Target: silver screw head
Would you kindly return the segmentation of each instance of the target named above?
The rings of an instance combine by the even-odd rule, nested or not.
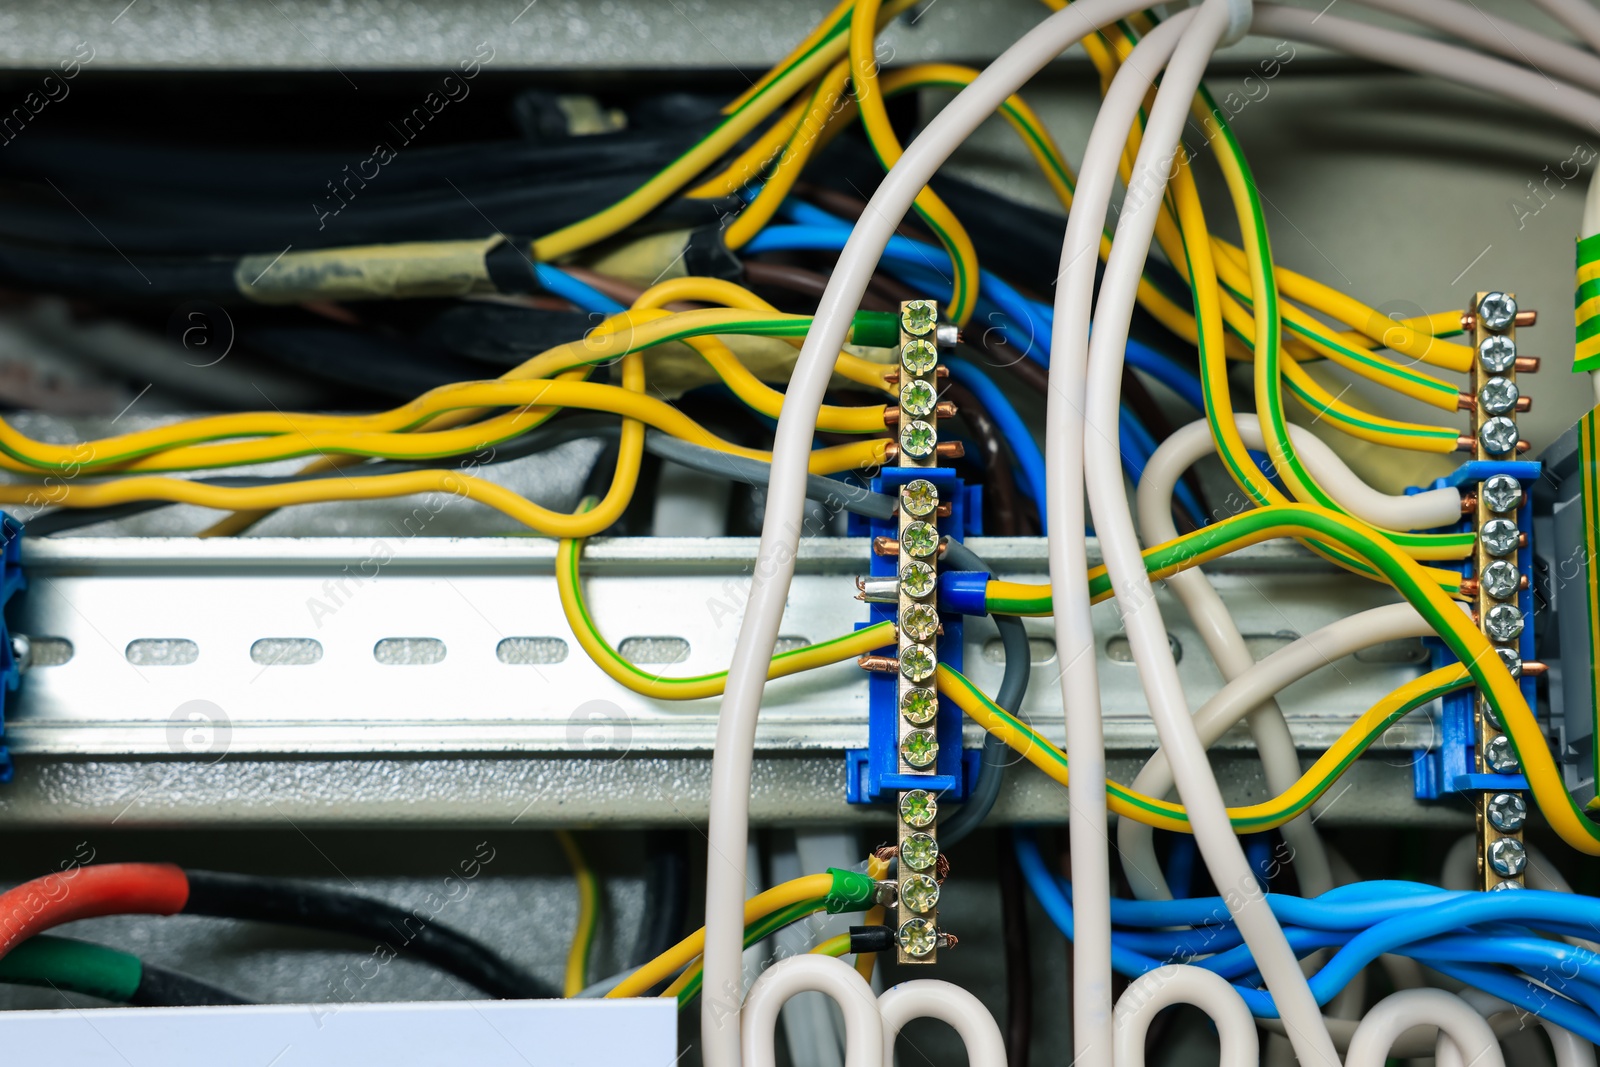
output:
[[[1501,415],[1512,411],[1519,398],[1519,390],[1515,382],[1503,377],[1493,377],[1484,382],[1480,388],[1478,398],[1480,409],[1492,415]]]
[[[1485,338],[1479,345],[1478,350],[1480,362],[1485,371],[1496,374],[1504,373],[1514,365],[1517,352],[1516,344],[1511,338],[1503,336],[1493,336]]]
[[[1484,618],[1484,630],[1494,642],[1507,643],[1519,637],[1525,624],[1521,610],[1511,604],[1497,604],[1490,608]]]
[[[1501,331],[1508,328],[1513,324],[1517,311],[1516,300],[1508,294],[1497,291],[1487,293],[1479,303],[1477,311],[1480,322],[1490,330]]]
[[[1492,771],[1501,774],[1512,774],[1520,772],[1520,764],[1508,737],[1504,735],[1498,735],[1485,746],[1484,755],[1485,761]]]
[[[1520,678],[1522,666],[1520,655],[1516,649],[1503,647],[1499,647],[1494,650],[1513,678]]]
[[[1495,829],[1503,833],[1514,833],[1520,830],[1525,823],[1527,814],[1526,802],[1519,794],[1506,792],[1496,794],[1489,799],[1485,808],[1485,813],[1488,820]]]
[[[1516,479],[1506,474],[1496,474],[1485,480],[1480,487],[1480,497],[1492,511],[1504,513],[1513,511],[1520,507],[1523,497],[1522,487]]]
[[[1494,455],[1504,455],[1512,452],[1518,442],[1518,428],[1514,420],[1504,416],[1496,416],[1487,420],[1480,426],[1479,439],[1485,450]]]
[[[1510,554],[1518,548],[1519,532],[1515,523],[1509,520],[1497,518],[1484,523],[1480,530],[1480,540],[1485,550],[1492,556],[1502,557]]]
[[[1499,838],[1491,844],[1488,851],[1489,863],[1496,873],[1506,878],[1511,878],[1521,874],[1526,867],[1527,859],[1526,849],[1522,842],[1514,838]]]
[[[31,665],[31,640],[26,634],[14,634],[11,639],[11,644],[14,662],[18,670],[27,670]]]
[[[1480,580],[1482,589],[1491,597],[1498,600],[1509,600],[1517,593],[1520,578],[1516,566],[1508,560],[1498,559],[1491,562],[1484,568]]]
[[[1503,880],[1490,887],[1491,892],[1497,891],[1516,890],[1526,889],[1524,884],[1518,881],[1510,880]]]

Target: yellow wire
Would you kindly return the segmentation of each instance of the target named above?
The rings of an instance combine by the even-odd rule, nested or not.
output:
[[[793,63],[801,56],[824,39],[832,26],[836,23],[853,7],[855,0],[841,0],[810,33],[795,46],[787,56],[726,106],[723,110],[725,114],[736,110],[766,88],[783,68]]]
[[[577,516],[545,509],[501,485],[455,470],[426,470],[396,474],[322,479],[271,486],[236,487],[210,486],[179,478],[142,476],[101,483],[62,486],[52,504],[87,508],[156,500],[230,511],[279,508],[319,502],[380,499],[434,492],[457,496],[491,507],[537,532],[552,537],[589,537],[611,525],[599,509]],[[811,473],[824,474],[883,465],[885,441],[865,441],[812,452]],[[0,486],[0,504],[26,504],[37,489],[26,485]],[[631,472],[627,484],[630,489],[637,472]],[[765,453],[755,452],[752,458],[767,458]]]
[[[564,997],[574,997],[586,987],[589,959],[599,916],[599,891],[597,881],[573,835],[565,831],[557,831],[556,835],[573,873],[578,893],[579,911],[573,939],[568,953],[564,978]]]
[[[748,243],[775,215],[805,166],[822,143],[824,130],[839,112],[839,105],[850,77],[850,63],[842,61],[828,71],[819,81],[790,134],[766,183],[754,202],[741,212],[724,231],[724,242],[729,249],[736,250]]]
[[[723,279],[700,276],[686,276],[663,281],[646,290],[635,304],[636,309],[658,308],[677,301],[696,301],[714,304],[725,308],[781,315],[778,309],[748,289]],[[897,371],[896,365],[878,363],[841,350],[835,361],[835,372],[845,379],[891,395],[895,395],[895,387],[886,382],[887,376]],[[797,349],[804,342],[799,339],[781,338]]]
[[[724,305],[711,311],[734,323],[741,311],[782,316],[773,306],[743,288],[720,279],[687,277],[668,280],[644,291],[635,310],[609,318],[582,340],[554,347],[505,372],[500,382],[557,376],[558,380],[576,381],[584,375],[573,366],[608,361],[619,348],[646,347],[687,324],[696,330],[719,320],[703,318],[706,312],[680,313],[699,317],[693,320],[668,318],[661,307],[678,300],[701,300]],[[720,371],[733,376],[729,383],[770,415],[781,409],[781,397],[749,372],[718,339],[707,337],[689,339],[704,342],[701,352]],[[885,392],[893,392],[884,377],[892,368],[841,352],[835,368],[845,378]],[[845,432],[871,432],[874,418],[871,408],[842,408],[829,405],[821,419]],[[515,432],[519,419],[527,430],[553,413],[553,408],[537,408],[511,413],[478,425],[489,434]],[[238,533],[272,509],[257,509],[228,515],[200,535],[223,536]],[[440,413],[426,424],[433,431],[469,421],[485,413],[482,408]],[[409,406],[379,415],[354,417],[363,427],[404,426]],[[72,447],[71,459],[80,463],[125,439],[117,438]],[[344,457],[323,455],[305,467],[303,473],[322,473],[352,462]],[[203,432],[236,437],[247,428],[235,422],[202,425]],[[165,429],[168,441],[197,433],[192,422]],[[155,437],[137,444],[154,447],[164,439]],[[334,417],[333,427],[348,424],[350,417]],[[8,428],[0,419],[0,442]]]
[[[876,21],[880,0],[858,0],[850,23],[849,48],[852,81],[857,104],[868,139],[884,168],[891,169],[901,158],[903,151],[890,121],[877,83],[878,73],[875,53]],[[976,305],[979,281],[977,253],[969,236],[954,214],[930,188],[924,187],[916,196],[914,206],[951,257],[955,274],[953,293],[947,312],[953,321],[963,325],[969,320]]]
[[[1426,674],[1390,693],[1367,711],[1283,794],[1261,803],[1226,809],[1230,819],[1249,823],[1251,832],[1270,830],[1294,819],[1338,778],[1338,770],[1346,765],[1373,736],[1372,724],[1382,722],[1404,705],[1441,686],[1452,684],[1464,685],[1471,680],[1466,665],[1457,663]],[[1042,736],[1021,731],[959,683],[942,665],[937,674],[937,688],[974,720],[1064,787],[1069,781],[1066,754]],[[1183,833],[1192,833],[1183,805],[1140,793],[1117,783],[1107,782],[1108,806],[1113,813],[1156,828]]]
[[[872,980],[878,953],[859,953],[853,963],[858,973],[869,982]],[[881,881],[888,877],[888,862],[874,854],[867,859],[867,876],[875,881]],[[880,926],[885,924],[887,912],[885,905],[876,904],[865,913],[863,924],[869,926]]]
[[[693,962],[703,952],[705,931],[703,927],[637,970],[606,994],[607,998],[625,998],[639,996]],[[745,902],[743,924],[748,925],[785,907],[805,901],[821,899],[830,892],[834,878],[828,874],[814,874],[795,879],[768,890]]]
[[[827,955],[837,957],[850,953],[851,937],[848,933],[834,936],[821,942],[809,950],[809,954]]]
[[[720,158],[803,87],[822,75],[844,50],[844,42],[823,47],[802,58],[767,87],[768,91],[731,112],[716,130],[656,174],[628,196],[592,215],[532,241],[531,254],[540,262],[550,262],[613,236],[648,214]]]
[[[593,662],[612,678],[632,691],[648,697],[669,700],[689,700],[721,695],[726,687],[726,671],[695,678],[666,678],[645,673],[626,661],[599,633],[590,619],[577,575],[576,558],[568,565],[567,554],[582,551],[578,537],[564,540],[555,570],[562,609],[574,636]],[[767,677],[771,680],[854,659],[882,647],[893,639],[893,628],[887,624],[866,628],[841,638],[800,649],[772,659]]]

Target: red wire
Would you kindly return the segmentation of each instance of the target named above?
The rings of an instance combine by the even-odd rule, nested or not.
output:
[[[23,941],[51,927],[81,919],[110,915],[137,914],[171,915],[183,909],[190,891],[184,870],[172,864],[117,863],[73,868],[29,881],[0,894],[0,958]]]

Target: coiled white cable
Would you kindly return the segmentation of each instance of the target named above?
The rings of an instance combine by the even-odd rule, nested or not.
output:
[[[1215,1024],[1221,1046],[1220,1067],[1256,1067],[1259,1061],[1259,1047],[1255,1022],[1243,1000],[1222,976],[1199,967],[1183,965],[1167,965],[1147,972],[1131,983],[1116,1005],[1116,1061],[1119,1067],[1144,1067],[1147,1032],[1154,1018],[1162,1009],[1179,1004],[1190,1004],[1203,1010]]]
[[[1041,23],[1010,48],[938,113],[888,172],[850,235],[820,301],[790,380],[775,437],[762,536],[753,567],[751,589],[720,708],[710,787],[704,966],[706,990],[737,988],[746,884],[744,859],[756,719],[794,568],[804,506],[807,466],[818,412],[838,353],[883,249],[920,189],[958,145],[1041,68],[1085,35],[1143,8],[1145,0],[1079,0]],[[716,996],[702,997],[702,1044],[706,1067],[734,1067],[739,1061],[739,1038],[720,1022]]]
[[[1596,1067],[1596,1052],[1592,1043],[1540,1017],[1539,1022],[1551,1042],[1557,1067]],[[1519,1027],[1526,1017],[1526,1011],[1490,994],[1469,987],[1457,994],[1493,1026],[1494,1017],[1509,1015],[1516,1019]]]
[[[1493,1031],[1479,1013],[1458,996],[1438,989],[1415,989],[1392,994],[1372,1008],[1357,1028],[1351,1041],[1345,1067],[1383,1067],[1395,1042],[1408,1031],[1419,1026],[1439,1026],[1441,1049],[1448,1040],[1465,1063],[1478,1067],[1504,1067],[1504,1059]]]
[[[956,1030],[965,1047],[970,1067],[1006,1067],[1006,1051],[1004,1039],[992,1014],[972,993],[948,982],[933,980],[914,980],[899,984],[885,991],[877,1000],[883,1028],[883,1064],[888,1067],[894,1063],[895,1040],[905,1024],[916,1018],[930,1017],[945,1021]]]
[[[781,1008],[791,997],[804,992],[820,992],[834,998],[845,1018],[845,1067],[883,1067],[884,1038],[877,1002],[869,984],[852,966],[830,956],[807,954],[784,959],[765,970],[752,985],[741,1013],[719,1016],[719,1027],[737,1029],[745,1062],[753,1067],[776,1067],[776,1028]]]

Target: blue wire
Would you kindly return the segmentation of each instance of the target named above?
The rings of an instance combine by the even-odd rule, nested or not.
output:
[[[1141,479],[1145,468],[1158,447],[1153,435],[1130,408],[1123,406],[1119,412],[1119,424],[1123,456],[1123,464],[1136,486]],[[1179,480],[1174,487],[1174,496],[1197,521],[1203,523],[1207,514],[1186,482]]]
[[[1001,278],[980,270],[980,315],[986,303],[1012,322],[992,324],[1008,331],[1012,327],[1026,327],[1026,343],[1017,346],[1027,356],[1048,367],[1054,310],[1049,304],[1025,298]],[[1205,410],[1203,389],[1197,375],[1149,346],[1131,338],[1127,341],[1126,358],[1130,366],[1168,387],[1199,413]],[[950,285],[950,279],[942,273],[949,261],[943,249],[896,235],[889,244],[898,251],[888,265],[892,268],[901,264],[931,271],[939,285],[929,286],[927,276],[920,277],[912,284],[935,291]],[[848,223],[811,204],[791,198],[781,207],[780,214],[799,225],[834,231],[836,244],[824,241],[809,246],[810,250],[840,250],[851,229]],[[747,246],[747,251],[756,251],[764,233]],[[919,251],[915,259],[909,255],[911,248]]]
[[[971,390],[994,420],[1016,460],[1029,494],[1039,511],[1042,532],[1046,532],[1045,499],[1046,485],[1044,460],[1032,434],[1003,391],[976,366],[964,360],[952,358],[946,361],[953,380]]]
[[[1165,355],[1134,339],[1127,340],[1126,359],[1130,366],[1154,379],[1171,390],[1198,412],[1205,412],[1204,394],[1199,378],[1195,373],[1175,362]]]
[[[1183,898],[1189,895],[1192,883],[1197,850],[1192,834],[1175,833],[1171,835],[1171,843],[1168,854],[1166,878],[1174,898]]]
[[[1275,912],[1304,909],[1279,907],[1290,902],[1316,906],[1328,916],[1346,924],[1361,907],[1374,915],[1373,904],[1384,903],[1394,916],[1349,937],[1349,942],[1311,981],[1318,1001],[1323,1004],[1379,953],[1399,949],[1420,959],[1433,959],[1429,951],[1479,960],[1496,954],[1497,940],[1475,935],[1443,938],[1415,947],[1406,943],[1485,920],[1532,917],[1543,920],[1570,904],[1587,913],[1600,907],[1600,900],[1551,893],[1487,894],[1444,893],[1412,883],[1370,883],[1342,888],[1312,902],[1269,893]],[[1481,988],[1582,1034],[1600,1033],[1600,1017],[1571,1001],[1553,997],[1549,992],[1495,970],[1441,960],[1441,968],[1457,967]],[[1569,964],[1581,975],[1585,968],[1600,967],[1592,954],[1571,953],[1569,947],[1529,936],[1504,945],[1505,962],[1531,965],[1548,984],[1564,987],[1571,976],[1565,969]],[[1015,849],[1025,877],[1047,914],[1068,938],[1073,936],[1070,897],[1060,881],[1048,870],[1032,838],[1019,834]],[[1113,966],[1123,974],[1136,975],[1162,965],[1162,961],[1122,943],[1120,934],[1112,945]],[[1344,934],[1290,927],[1285,931],[1297,951],[1307,952],[1336,943]],[[1259,989],[1234,986],[1259,1018],[1276,1015],[1269,996]],[[1190,913],[1221,904],[1220,898],[1190,901],[1120,902],[1185,906]],[[1221,971],[1226,968],[1220,955],[1199,964]],[[1243,955],[1247,950],[1233,949],[1223,955]],[[1397,926],[1410,932],[1397,937]]]
[[[1272,865],[1272,848],[1270,836],[1265,833],[1244,835],[1242,842],[1249,863],[1263,889],[1269,889],[1269,875]]]
[[[536,279],[540,287],[550,294],[566,300],[586,312],[614,315],[627,310],[624,306],[587,284],[557,268],[542,262],[533,264]]]
[[[1563,998],[1555,996],[1526,979],[1510,975],[1491,967],[1440,962],[1428,964],[1442,973],[1527,1010],[1592,1042],[1600,1043],[1600,1017],[1594,1012]]]

